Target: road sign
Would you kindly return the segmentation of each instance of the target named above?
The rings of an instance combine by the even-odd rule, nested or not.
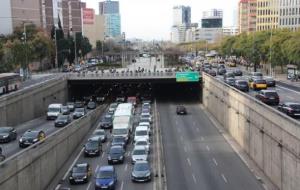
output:
[[[176,82],[198,82],[199,80],[199,73],[197,72],[176,72]]]

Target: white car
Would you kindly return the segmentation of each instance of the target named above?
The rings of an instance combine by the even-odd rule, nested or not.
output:
[[[150,122],[141,122],[137,125],[140,126],[147,126],[150,130],[151,126]]]
[[[139,126],[137,127],[136,127],[135,131],[134,142],[138,141],[136,140],[140,138],[144,138],[148,140],[149,140],[150,132],[147,126]]]
[[[134,145],[134,148],[138,148],[142,147],[140,148],[145,148],[149,154],[150,150],[150,143],[147,139],[141,138],[140,138],[138,139],[137,140]]]
[[[148,159],[148,155],[147,151],[145,147],[138,147],[134,148],[132,152],[131,159],[132,164],[133,164],[137,161],[147,161]]]

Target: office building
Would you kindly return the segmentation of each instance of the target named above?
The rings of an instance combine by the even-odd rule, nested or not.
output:
[[[107,1],[100,2],[99,5],[99,14],[104,16],[105,35],[107,37],[113,38],[117,38],[121,36],[121,19],[119,7],[119,2],[117,1],[105,0]]]
[[[77,32],[82,32],[81,9],[81,5],[80,0],[22,0],[1,0],[0,13],[0,17],[6,19],[0,19],[0,34],[11,34],[17,26],[18,27],[22,26],[26,23],[30,23],[34,24],[38,27],[44,28],[49,34],[54,24],[56,27],[59,19],[60,19],[63,28],[66,35],[70,30]]]
[[[279,0],[279,27],[282,28],[286,28],[296,31],[294,30],[298,30],[300,26],[300,0],[292,0],[294,1],[286,0]]]
[[[259,31],[266,30],[275,29],[279,27],[279,1],[281,0],[257,0],[257,11],[256,26],[256,30]],[[290,4],[291,1],[289,0],[290,1],[285,1],[288,2]]]
[[[171,41],[175,43],[181,43],[186,41],[186,33],[189,28],[190,30],[191,24],[191,8],[188,6],[177,6],[173,7],[173,25],[171,31]]]
[[[236,26],[227,26],[223,27],[223,36],[234,36],[238,34],[239,32],[239,28]]]
[[[257,0],[240,0],[239,2],[238,21],[238,25],[239,33],[247,32],[251,32],[256,31],[256,14],[257,4]]]

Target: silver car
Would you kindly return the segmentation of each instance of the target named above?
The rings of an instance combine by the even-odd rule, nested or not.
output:
[[[132,152],[131,159],[132,164],[134,164],[138,161],[147,161],[148,159],[148,155],[147,151],[145,147],[138,147],[134,148]]]

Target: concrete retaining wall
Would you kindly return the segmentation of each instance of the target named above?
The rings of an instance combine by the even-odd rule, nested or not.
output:
[[[73,122],[67,126],[57,131],[45,139],[45,142],[38,143],[35,147],[30,147],[9,158],[0,165],[0,190],[39,190],[46,189],[52,180],[75,149],[76,149],[90,129],[99,118],[100,114],[104,111],[105,107],[103,106],[97,108],[95,111],[91,112],[82,118]]]
[[[44,82],[12,93],[4,96],[0,96],[0,126],[14,126],[41,116],[45,114],[47,110],[48,105],[52,103],[58,103],[65,102],[68,97],[67,81],[63,76],[58,78],[52,79]]]
[[[300,186],[300,122],[297,121],[260,102],[246,94],[242,93],[210,76],[203,74],[203,104],[211,114],[215,117],[240,145],[264,172],[279,189],[286,190],[298,190]]]

